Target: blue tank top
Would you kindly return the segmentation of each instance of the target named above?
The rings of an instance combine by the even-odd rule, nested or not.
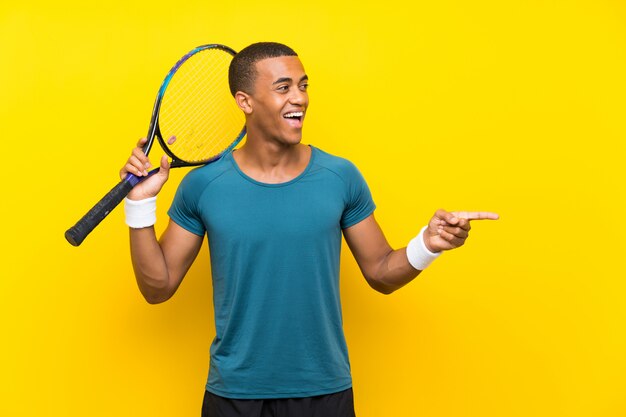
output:
[[[311,158],[305,170],[293,180],[278,184],[259,183],[242,172],[230,154],[216,162],[189,172],[181,183],[168,213],[173,221],[194,234],[208,236],[212,276],[216,334],[210,349],[210,367],[206,389],[217,395],[237,399],[304,397],[338,392],[352,386],[347,347],[343,332],[339,285],[339,270],[342,230],[361,221],[373,213],[375,206],[366,183],[356,167],[348,161],[312,147]]]

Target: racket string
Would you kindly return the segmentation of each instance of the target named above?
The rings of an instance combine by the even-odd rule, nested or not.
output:
[[[180,159],[187,162],[199,162],[213,158],[225,150],[239,134],[244,123],[242,112],[237,106],[228,89],[228,67],[233,56],[219,50],[208,50],[198,53],[182,65],[174,75],[164,95],[159,116],[159,125],[165,142],[172,136],[176,136],[176,141],[167,147]]]
[[[181,88],[176,101],[172,104],[172,108],[177,108],[181,110],[175,119],[171,121],[172,134],[180,136],[186,134],[190,136],[181,138],[179,142],[185,145],[186,153],[214,154],[215,146],[207,148],[203,142],[216,144],[211,139],[211,133],[215,134],[218,130],[214,120],[215,112],[208,111],[211,101],[215,101],[215,91],[208,91],[207,87],[219,85],[211,80],[215,79],[216,68],[199,68],[196,64],[194,68],[189,70],[189,74],[194,74],[194,78],[187,78],[185,88]],[[198,75],[204,78],[199,80]],[[199,101],[198,98],[207,98]],[[192,131],[186,130],[190,128],[194,129]]]

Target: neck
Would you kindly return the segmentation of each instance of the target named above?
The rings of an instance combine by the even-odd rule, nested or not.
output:
[[[240,148],[241,156],[244,157],[247,163],[255,165],[261,168],[267,167],[268,168],[284,165],[289,165],[297,161],[301,155],[303,150],[306,146],[300,143],[291,145],[274,142],[257,140],[253,137],[248,137],[245,144]]]
[[[247,175],[260,182],[271,183],[278,183],[290,181],[302,173],[306,168],[310,160],[311,150],[309,146],[300,143],[291,145],[262,141],[256,141],[252,138],[248,137],[245,144],[232,155],[241,170]]]

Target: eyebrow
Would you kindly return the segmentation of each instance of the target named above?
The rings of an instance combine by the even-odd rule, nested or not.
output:
[[[273,85],[285,82],[291,83],[293,80],[292,78],[288,77],[283,77],[278,79],[274,82],[271,84]],[[308,75],[304,75],[299,81],[299,83],[303,81],[308,80]]]

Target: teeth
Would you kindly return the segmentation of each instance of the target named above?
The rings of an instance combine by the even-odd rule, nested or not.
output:
[[[297,117],[301,117],[303,116],[303,112],[292,112],[285,114],[284,117],[288,118]]]

